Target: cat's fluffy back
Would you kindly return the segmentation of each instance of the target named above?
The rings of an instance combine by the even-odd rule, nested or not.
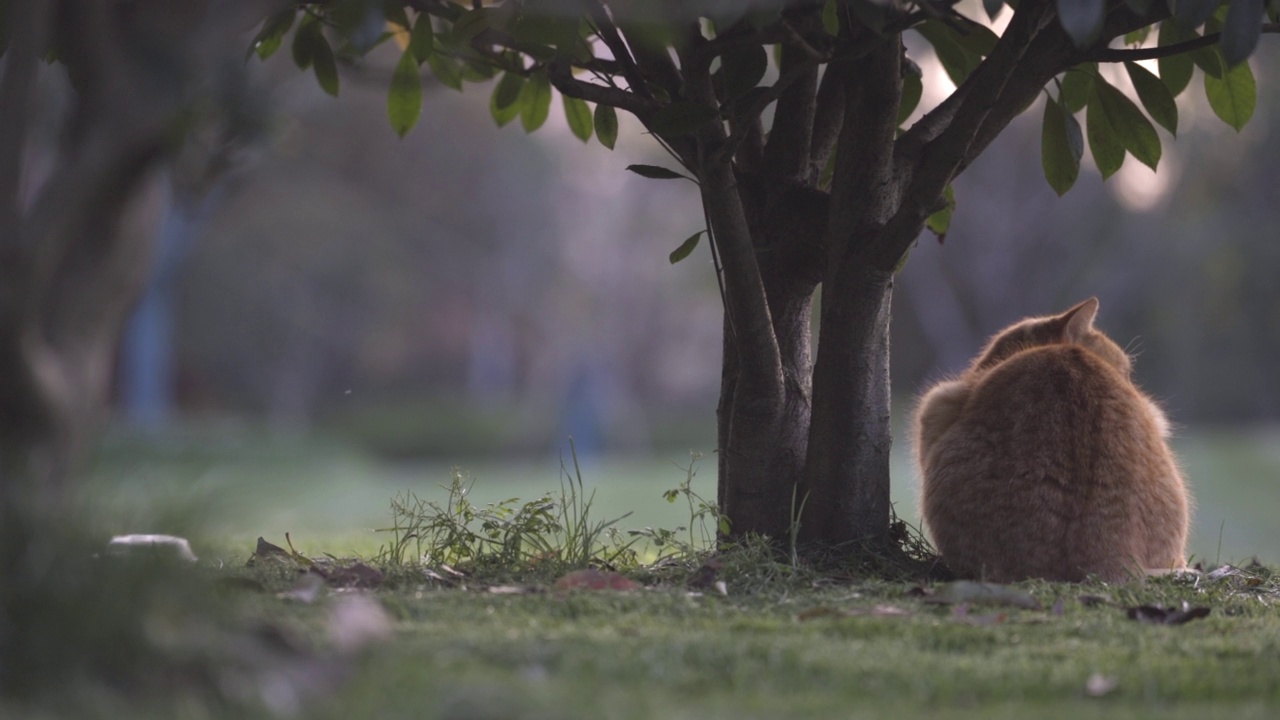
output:
[[[921,513],[945,561],[959,574],[1003,581],[1031,577],[1078,581],[1089,573],[1116,580],[1144,567],[1182,567],[1190,501],[1166,442],[1167,424],[1157,406],[1130,382],[1130,360],[1117,345],[1092,327],[1098,301],[1091,299],[1062,315],[1025,320],[996,335],[961,377],[935,385],[923,398],[916,416],[916,451],[922,478]]]

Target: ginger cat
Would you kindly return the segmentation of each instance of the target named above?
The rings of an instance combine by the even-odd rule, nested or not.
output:
[[[1131,381],[1131,360],[1119,346],[1093,327],[1099,301],[1092,297],[1058,316],[1026,319],[995,335],[971,366],[955,380],[939,383],[922,398],[915,420],[917,459],[922,479],[921,515],[944,561],[959,576],[1002,582],[1031,578],[1078,582],[1091,575],[1106,581],[1121,581],[1146,569],[1183,568],[1190,513],[1189,494],[1166,440],[1170,430],[1162,410]]]

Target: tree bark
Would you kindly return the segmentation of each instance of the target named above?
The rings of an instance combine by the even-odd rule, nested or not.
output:
[[[826,546],[885,538],[890,518],[889,459],[891,446],[889,364],[889,324],[893,274],[861,262],[843,272],[832,275],[823,285],[819,350],[813,373],[814,399],[808,458],[800,488],[805,504],[799,536],[805,544]]]

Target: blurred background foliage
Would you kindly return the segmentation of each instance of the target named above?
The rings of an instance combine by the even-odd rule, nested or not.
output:
[[[271,99],[268,128],[238,147],[232,169],[207,186],[184,187],[178,174],[161,231],[161,263],[129,331],[119,370],[111,434],[94,472],[101,478],[207,478],[232,455],[241,468],[231,484],[250,497],[270,486],[297,499],[286,476],[318,492],[329,475],[341,506],[319,524],[368,527],[397,487],[447,477],[442,468],[458,463],[493,478],[494,492],[528,495],[552,485],[567,435],[610,487],[622,487],[616,507],[625,511],[638,485],[655,498],[684,474],[671,464],[713,449],[722,314],[706,247],[677,266],[667,254],[703,224],[695,189],[681,181],[650,181],[623,171],[630,162],[661,164],[665,158],[638,125],[623,124],[615,152],[574,138],[554,105],[548,127],[528,137],[514,124],[495,129],[484,86],[461,94],[428,81],[422,119],[404,140],[386,125],[386,84],[397,55],[384,47],[343,70],[341,98],[331,98],[282,54],[249,66],[262,97]],[[963,367],[989,334],[1023,316],[1057,311],[1092,294],[1102,299],[1100,326],[1138,357],[1136,379],[1165,405],[1180,431],[1201,508],[1195,549],[1202,554],[1252,508],[1280,508],[1269,426],[1280,417],[1280,287],[1272,278],[1280,253],[1274,241],[1279,94],[1270,75],[1278,54],[1265,43],[1253,60],[1260,86],[1258,114],[1237,136],[1192,92],[1179,100],[1182,123],[1156,174],[1131,159],[1107,184],[1090,171],[1061,199],[1042,178],[1038,109],[1032,108],[954,185],[958,206],[945,241],[923,234],[896,283],[892,359],[899,420],[926,384]],[[243,443],[283,437],[296,457],[322,458],[281,473],[244,470]],[[900,515],[915,514],[908,439],[899,431],[894,491]],[[1280,536],[1241,520],[1234,551],[1280,558]],[[174,461],[202,442],[234,448],[195,462]],[[925,59],[926,87],[946,82],[940,67]],[[351,449],[346,464],[333,462],[334,447]],[[715,462],[704,463],[709,488]]]

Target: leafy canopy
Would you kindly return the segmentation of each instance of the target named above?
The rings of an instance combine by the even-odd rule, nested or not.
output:
[[[298,68],[312,71],[326,93],[339,94],[338,64],[351,63],[391,40],[402,53],[389,82],[387,112],[392,128],[402,137],[413,129],[422,111],[424,81],[459,90],[466,85],[491,82],[490,114],[500,127],[518,119],[527,133],[543,127],[557,94],[572,134],[614,148],[618,132],[617,109],[632,113],[668,148],[712,121],[740,128],[760,120],[780,97],[788,79],[779,64],[780,45],[797,42],[820,64],[859,55],[867,45],[889,35],[914,34],[924,43],[907,41],[898,120],[905,130],[923,94],[921,73],[911,56],[932,51],[952,83],[961,87],[1002,40],[991,22],[1019,5],[1001,0],[983,0],[978,17],[965,16],[954,1],[783,0],[499,0],[463,4],[438,0],[328,0],[292,4],[263,22],[250,50],[265,60],[288,43]],[[1261,33],[1275,31],[1280,0],[1055,0],[1057,21],[1079,50],[1077,61],[1044,89],[1041,157],[1046,180],[1059,195],[1077,180],[1086,144],[1103,179],[1115,173],[1129,156],[1154,169],[1161,159],[1163,141],[1155,126],[1174,136],[1178,127],[1177,97],[1186,93],[1197,70],[1210,108],[1237,131],[1253,116],[1257,84],[1248,62]],[[687,98],[679,64],[693,44],[709,46],[716,62],[714,106]],[[1123,14],[1129,31],[1112,39],[1104,33]],[[943,234],[950,210],[931,217],[928,226]],[[698,239],[693,237],[672,254],[673,261],[687,255]],[[684,177],[647,172],[647,177]],[[829,167],[821,179],[829,185]]]

